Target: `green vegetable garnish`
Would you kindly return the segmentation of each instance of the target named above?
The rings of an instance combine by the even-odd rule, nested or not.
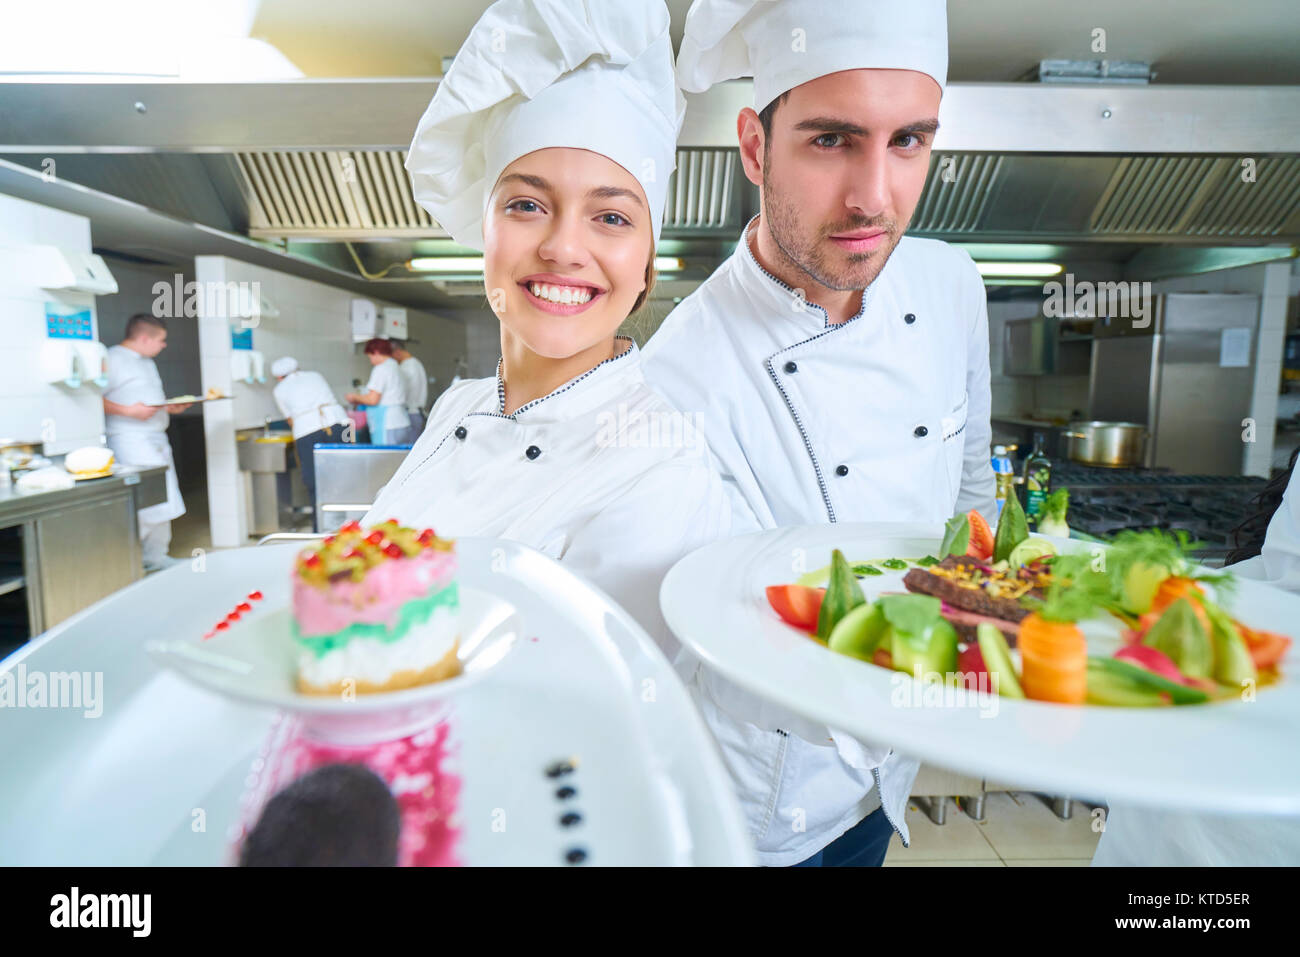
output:
[[[907,568],[907,562],[903,560],[894,558],[882,560],[881,565],[888,569],[897,570]]]
[[[998,521],[994,543],[993,558],[995,562],[1006,560],[1017,546],[1029,537],[1027,518],[1013,490],[1003,505]]]
[[[881,570],[869,564],[863,563],[858,563],[851,566],[854,574],[859,577],[866,576],[874,576],[884,574]]]
[[[946,524],[945,531],[940,548],[940,557],[946,557],[952,555],[965,555],[969,547],[971,531],[968,515],[963,513],[952,517]]]
[[[1180,597],[1170,605],[1161,616],[1146,632],[1141,644],[1155,648],[1169,657],[1183,674],[1193,678],[1209,678],[1214,666],[1213,648],[1210,638],[1188,599]]]
[[[1106,607],[1106,600],[1109,594],[1109,582],[1106,576],[1094,570],[1092,557],[1086,553],[1071,553],[1050,558],[1051,580],[1046,589],[1044,599],[1034,610],[1045,620],[1066,623],[1075,623],[1088,617],[1101,607]]]
[[[1115,536],[1106,554],[1106,568],[1110,581],[1109,605],[1114,611],[1136,616],[1147,612],[1160,585],[1167,577],[1175,576],[1191,578],[1214,586],[1218,597],[1223,598],[1230,594],[1234,580],[1230,573],[1212,573],[1196,564],[1190,554],[1203,545],[1192,540],[1186,531],[1179,529],[1169,532],[1159,529],[1148,529],[1143,531],[1125,530]]]
[[[827,590],[820,609],[815,637],[825,641],[842,618],[855,607],[865,603],[865,597],[849,564],[840,550],[836,549],[833,553]]]
[[[929,567],[940,563],[940,560],[931,555],[927,555],[916,562],[917,565],[921,567]]]

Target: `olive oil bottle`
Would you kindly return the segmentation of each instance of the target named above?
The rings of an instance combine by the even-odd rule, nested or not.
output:
[[[1042,449],[1046,438],[1043,433],[1035,432],[1033,450],[1026,459],[1023,468],[1023,474],[1026,493],[1026,516],[1031,524],[1036,525],[1043,503],[1050,491],[1052,464]]]

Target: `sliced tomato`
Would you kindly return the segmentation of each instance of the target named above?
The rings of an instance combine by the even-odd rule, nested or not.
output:
[[[772,608],[786,623],[805,631],[812,631],[816,630],[821,605],[827,589],[821,588],[813,588],[790,584],[769,586],[766,590],[767,598]]]
[[[1278,633],[1256,630],[1237,622],[1241,634],[1254,663],[1257,668],[1276,668],[1290,646],[1291,639]]]
[[[976,510],[972,509],[966,514],[970,525],[970,538],[966,555],[983,560],[988,560],[992,558],[994,550],[994,535],[984,517]]]

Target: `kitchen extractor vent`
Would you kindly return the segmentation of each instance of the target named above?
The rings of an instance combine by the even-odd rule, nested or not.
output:
[[[669,183],[664,224],[664,229],[703,229],[739,227],[732,212],[736,207],[732,201],[739,155],[735,149],[682,149],[677,151],[676,168]]]
[[[1251,159],[1248,165],[1239,157],[1207,156],[1140,156],[1120,159],[1090,218],[1091,232],[1116,235],[1146,234],[1215,237],[1268,237],[1282,233],[1300,205],[1300,158],[1268,156]]]
[[[375,235],[428,237],[445,235],[422,207],[415,203],[408,174],[404,167],[405,150],[359,151],[300,151],[235,153],[249,205],[249,235],[257,238],[290,237],[350,238]]]
[[[925,233],[935,232],[954,233],[967,233],[976,231],[994,189],[998,183],[1004,157],[996,154],[965,153],[936,155],[931,166],[924,191],[908,228],[910,232]]]
[[[1194,235],[1231,237],[1244,236],[1274,236],[1285,231],[1289,222],[1294,223],[1300,210],[1300,156],[1269,156],[1256,159],[1253,170],[1244,166],[1240,157],[1230,160],[1227,168],[1189,225],[1188,231]]]

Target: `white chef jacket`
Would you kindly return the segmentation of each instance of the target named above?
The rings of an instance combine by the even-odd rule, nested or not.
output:
[[[753,221],[731,257],[671,314],[645,348],[646,379],[678,408],[698,412],[738,514],[750,514],[761,528],[838,521],[945,521],[957,512],[977,508],[992,522],[996,514],[990,455],[989,346],[985,289],[970,256],[942,242],[904,237],[864,296],[859,314],[840,324],[760,266],[748,245]],[[710,717],[757,838],[762,864],[793,864],[820,850],[880,804],[906,844],[904,811],[918,762],[827,728],[817,735],[799,718],[756,699],[703,667],[694,679],[701,710]]]
[[[395,359],[388,357],[382,362],[374,366],[362,393],[373,391],[381,393],[378,405],[384,407],[383,426],[385,431],[390,432],[407,428],[410,423],[407,407],[406,384],[401,374],[399,365]],[[380,437],[371,436],[374,442],[383,441]]]
[[[273,389],[273,398],[281,414],[292,420],[292,433],[295,440],[333,425],[348,426],[350,420],[325,379],[319,372],[305,370],[295,370],[280,381]]]
[[[144,420],[118,415],[105,415],[107,444],[120,463],[137,467],[165,466],[166,501],[138,510],[137,519],[146,524],[155,524],[175,519],[185,513],[185,506],[180,493],[171,450],[166,434],[170,415],[160,407],[155,414]],[[155,361],[121,344],[108,347],[106,360],[108,384],[102,395],[111,401],[123,405],[138,403],[161,404],[166,397]]]
[[[1096,866],[1300,866],[1300,815],[1214,815],[1109,805],[1104,830],[1092,862]],[[1300,594],[1300,472],[1293,471],[1284,496],[1268,525],[1261,554],[1226,568],[1243,578],[1261,581]]]
[[[431,410],[427,427],[362,522],[366,525],[392,517],[411,527],[432,527],[442,536],[480,536],[510,539],[537,549],[591,580],[641,623],[675,664],[680,648],[663,622],[658,601],[660,582],[670,567],[687,553],[729,533],[730,511],[721,480],[703,441],[666,443],[654,437],[668,435],[676,412],[644,383],[637,346],[629,338],[627,350],[508,415],[504,413],[504,389],[500,378],[465,380],[443,392]]]
[[[406,386],[406,406],[409,412],[422,413],[428,401],[428,382],[427,371],[419,359],[413,355],[399,362],[399,368]]]

